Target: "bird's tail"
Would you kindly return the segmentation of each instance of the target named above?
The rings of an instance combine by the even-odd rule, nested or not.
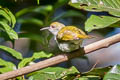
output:
[[[96,38],[94,36],[88,35],[79,35],[79,38],[83,39],[87,39]]]
[[[89,35],[87,35],[86,38],[88,39],[95,38],[95,36]]]

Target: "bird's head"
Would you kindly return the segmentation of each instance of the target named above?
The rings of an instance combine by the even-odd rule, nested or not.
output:
[[[48,29],[53,35],[57,35],[60,30],[64,27],[65,27],[65,25],[59,22],[55,22],[51,23],[49,27],[46,27],[39,30],[43,30]]]

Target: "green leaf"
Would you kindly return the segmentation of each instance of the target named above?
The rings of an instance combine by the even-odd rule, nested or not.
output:
[[[40,20],[35,18],[30,18],[26,19],[22,18],[19,18],[18,21],[19,22],[23,24],[26,23],[31,23],[36,25],[41,26],[43,25],[43,21]]]
[[[39,5],[40,3],[39,2],[41,1],[37,0],[37,4]]]
[[[108,72],[111,68],[112,67],[107,67],[103,68],[96,68],[90,71],[83,73],[85,75],[90,75],[99,76],[103,77],[107,71]]]
[[[5,30],[8,35],[9,35],[10,39],[18,39],[18,35],[17,34],[8,24],[4,22],[0,22],[0,24]]]
[[[8,14],[2,9],[0,9],[0,15],[2,16],[9,21],[10,25],[11,24],[11,20]]]
[[[18,52],[11,48],[4,46],[0,45],[0,49],[1,49],[7,52],[17,59],[23,59],[22,55],[20,55],[22,54]]]
[[[6,60],[2,60],[0,57],[0,64],[1,68],[0,69],[0,73],[3,73],[11,71],[16,69],[16,67],[13,63],[5,61]]]
[[[67,75],[70,74],[79,73],[79,71],[73,66],[69,68],[66,73]]]
[[[78,80],[78,77],[76,77],[77,75],[81,76],[78,70],[73,66],[72,67],[63,72],[64,73],[60,75],[62,75],[62,80]]]
[[[120,65],[116,65],[108,72],[107,73],[104,78],[103,80],[120,80]]]
[[[33,56],[29,58],[25,58],[19,63],[18,68],[21,68],[27,65],[31,62],[37,59],[44,58],[48,58],[52,56],[54,54],[50,53],[48,54],[42,51],[41,52],[37,52],[33,53]]]
[[[66,75],[68,74],[72,74],[77,72],[78,74],[78,71],[74,68],[76,67],[72,67],[69,69],[64,68],[60,67],[50,67],[46,68],[36,72],[34,72],[26,76],[30,76],[28,80],[46,80],[50,79],[51,80],[55,80],[61,78]],[[75,70],[75,71],[74,72],[74,70]]]
[[[0,7],[0,15],[3,16],[5,19],[2,18],[0,19],[0,26],[2,31],[3,30],[4,31],[5,30],[7,34],[9,35],[10,39],[18,39],[18,36],[16,32],[12,28],[14,28],[16,22],[15,16],[11,12],[9,9]],[[12,26],[10,27],[10,26]],[[11,28],[11,27],[13,27]],[[9,22],[9,23],[8,23]],[[8,25],[9,24],[9,25]],[[3,28],[4,28],[4,29]]]
[[[14,28],[16,21],[15,17],[9,9],[5,8],[0,8],[0,16],[1,14],[4,18],[5,16],[5,20],[6,18],[9,22],[9,23],[12,27],[13,28]]]
[[[54,55],[51,53],[46,53],[42,51],[40,52],[35,52],[32,57],[35,59],[44,58],[48,58]]]
[[[69,0],[57,0],[57,1],[54,6],[55,10],[56,9],[64,5],[65,4],[67,4]]]
[[[54,20],[51,21],[55,21],[59,19],[63,18],[76,17],[81,17],[83,19],[87,18],[81,13],[81,12],[73,10],[68,10],[70,11],[67,11],[59,15],[52,19]]]
[[[12,28],[14,28],[15,27],[16,19],[12,12],[8,9],[7,8],[3,8],[6,9],[7,13],[11,19]]]
[[[31,38],[29,39],[38,41],[42,44],[44,44],[44,38],[40,35],[32,33],[20,33],[19,36],[19,38]]]
[[[33,60],[32,56],[31,58],[24,58],[18,65],[18,69],[23,67],[27,65],[32,61],[33,61]]]
[[[93,76],[84,76],[79,78],[78,80],[101,80],[99,76],[95,76],[91,75]]]
[[[45,6],[33,7],[25,8],[17,12],[16,15],[17,18],[28,13],[32,13],[32,12],[36,13],[40,13],[46,15],[47,13],[48,12],[52,10],[52,6],[51,5],[47,5]]]
[[[106,11],[115,16],[116,16],[120,17],[120,0],[71,0],[69,3],[70,5],[74,7],[79,9],[83,9],[87,11],[95,11],[93,12],[97,11],[96,12]]]
[[[89,32],[95,29],[99,29],[107,27],[111,26],[109,27],[115,27],[113,26],[112,25],[120,21],[120,18],[113,17],[109,16],[100,16],[92,15],[90,18],[89,17],[85,23],[85,30]],[[119,26],[118,25],[118,27],[119,27]]]

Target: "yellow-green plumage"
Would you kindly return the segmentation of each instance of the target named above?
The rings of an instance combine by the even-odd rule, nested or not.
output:
[[[64,27],[58,32],[57,37],[58,39],[67,41],[68,40],[76,40],[88,38],[90,37],[86,35],[83,31],[78,28],[74,26],[66,26]]]

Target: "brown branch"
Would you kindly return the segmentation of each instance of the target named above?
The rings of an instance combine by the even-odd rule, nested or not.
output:
[[[61,54],[56,56],[49,59],[47,59],[43,61],[41,61],[35,64],[28,66],[27,66],[23,68],[12,71],[2,74],[0,74],[0,80],[4,80],[16,77],[22,75],[32,72],[38,70],[45,68],[49,66],[51,66],[62,62],[67,61],[70,59],[82,56],[85,54],[89,53],[102,48],[105,48],[115,43],[120,42],[120,34],[116,34],[118,35],[115,35],[111,37],[98,41],[93,43],[86,46],[85,46],[79,50],[73,52],[69,54],[68,53],[66,54]]]

